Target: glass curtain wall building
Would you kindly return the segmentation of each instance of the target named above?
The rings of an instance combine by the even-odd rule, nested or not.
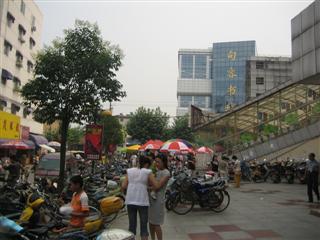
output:
[[[213,80],[212,89],[212,101],[213,111],[217,113],[221,113],[229,110],[236,106],[245,102],[246,98],[246,62],[250,57],[255,56],[256,45],[255,41],[242,41],[238,42],[231,42],[213,43],[212,62],[212,76]]]

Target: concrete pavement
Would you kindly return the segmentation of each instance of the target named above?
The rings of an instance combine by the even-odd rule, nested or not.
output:
[[[237,189],[230,186],[228,190],[231,197],[231,201],[227,210],[219,214],[210,211],[198,209],[198,207],[186,215],[180,216],[172,212],[166,212],[165,224],[163,225],[164,239],[173,240],[207,240],[272,239],[313,240],[320,240],[320,218],[310,214],[310,210],[320,210],[320,203],[315,203],[311,204],[307,203],[306,189],[306,185],[295,184],[291,185],[288,184],[254,183],[241,184],[241,188]],[[126,215],[118,218],[110,227],[128,229],[128,220]]]

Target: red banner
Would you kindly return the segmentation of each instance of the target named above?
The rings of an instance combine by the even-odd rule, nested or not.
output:
[[[86,128],[85,143],[84,147],[84,151],[88,160],[99,160],[101,159],[102,145],[102,133],[103,127],[100,125],[87,125]]]

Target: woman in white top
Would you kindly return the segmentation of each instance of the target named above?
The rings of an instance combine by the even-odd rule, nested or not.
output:
[[[136,235],[137,217],[137,212],[139,212],[140,222],[140,235],[142,240],[148,240],[148,210],[150,203],[149,204],[148,187],[150,183],[154,189],[158,189],[159,185],[156,180],[150,169],[151,163],[150,159],[149,159],[144,156],[140,156],[139,160],[139,164],[140,168],[131,168],[127,170],[127,174],[122,186],[123,190],[127,188],[126,198],[125,202],[127,206],[128,215],[129,221],[129,230]]]

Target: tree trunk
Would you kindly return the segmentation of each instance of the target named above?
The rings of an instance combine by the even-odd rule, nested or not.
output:
[[[62,191],[64,187],[65,165],[66,151],[67,136],[69,124],[69,121],[64,119],[61,123],[61,142],[60,157],[60,161],[59,180],[59,192],[63,192]]]

